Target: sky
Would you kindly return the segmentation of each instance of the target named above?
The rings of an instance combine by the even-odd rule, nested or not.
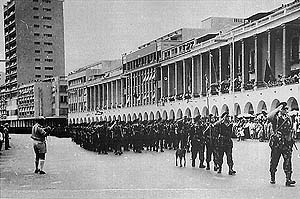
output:
[[[191,0],[117,0],[64,0],[65,51],[66,74],[76,69],[96,62],[102,60],[117,59],[121,59],[121,54],[136,50],[137,47],[175,30],[182,28],[200,28],[202,20],[209,17],[229,17],[246,18],[258,12],[269,11],[278,7],[284,4],[292,2],[294,0]],[[1,7],[0,16],[0,60],[5,58],[4,51],[3,6],[8,0],[0,0]],[[0,71],[5,71],[5,67],[4,63],[0,63]]]

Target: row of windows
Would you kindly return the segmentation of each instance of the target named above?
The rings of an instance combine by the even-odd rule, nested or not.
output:
[[[49,45],[50,46],[54,44],[51,42],[44,42],[44,45]],[[35,41],[34,44],[36,45],[40,45],[42,43],[38,41]]]
[[[44,35],[43,33],[43,36],[48,37],[52,37],[53,35],[49,33],[45,33]],[[34,33],[34,36],[38,36],[36,37],[40,36],[40,33]]]
[[[45,66],[45,70],[53,70],[53,66]],[[35,66],[36,71],[37,70],[41,70],[41,66]]]
[[[53,62],[53,59],[48,58],[43,60],[46,62]],[[36,58],[33,60],[37,61],[41,61],[41,59],[40,58]]]
[[[51,0],[41,0],[41,2],[47,3],[51,3]],[[39,0],[33,0],[33,2],[39,2]]]
[[[52,78],[54,76],[52,75],[45,75],[45,78]],[[41,75],[35,75],[35,78],[41,78]]]
[[[52,28],[52,25],[43,25],[43,28],[50,29]],[[41,26],[37,24],[32,25],[35,27],[33,28],[39,28]]]
[[[43,16],[42,19],[47,20],[52,20],[52,17],[47,16]],[[35,19],[39,19],[39,16],[36,15],[32,17]]]
[[[49,54],[53,54],[53,51],[49,50],[45,50],[44,53]],[[35,53],[41,53],[41,50],[35,50]]]
[[[43,8],[43,11],[50,12],[51,10],[51,8]],[[37,7],[33,7],[33,10],[39,10],[39,8]]]

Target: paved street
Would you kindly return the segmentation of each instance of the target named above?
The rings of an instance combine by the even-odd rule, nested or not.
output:
[[[175,167],[174,152],[168,150],[164,153],[146,152],[139,154],[128,152],[120,156],[110,155],[102,155],[82,149],[69,139],[61,139],[53,137],[48,137],[48,151],[45,168],[46,175],[34,174],[34,157],[30,135],[11,135],[12,150],[6,151],[1,151],[0,162],[0,181],[1,185],[0,198],[298,198],[300,193],[300,160],[299,151],[294,151],[293,162],[294,172],[293,177],[298,183],[294,188],[284,187],[285,180],[281,160],[275,186],[269,183],[269,149],[267,143],[262,143],[255,141],[235,142],[233,152],[237,176],[228,176],[228,167],[224,166],[222,174],[197,168],[190,168],[190,154],[187,155],[188,159],[186,168]]]

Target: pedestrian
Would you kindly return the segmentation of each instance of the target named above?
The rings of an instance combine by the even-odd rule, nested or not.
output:
[[[236,173],[237,172],[233,170],[233,164],[234,166],[232,155],[233,142],[231,138],[233,134],[233,124],[230,122],[229,117],[229,112],[225,112],[221,115],[221,119],[217,122],[214,124],[217,126],[218,130],[218,134],[219,154],[218,159],[219,157],[218,164],[218,173],[221,173],[222,169],[223,160],[224,154],[226,154],[227,160],[227,164],[229,168],[229,173],[227,174],[232,175]]]
[[[286,102],[281,102],[276,109],[269,113],[267,117],[272,123],[274,131],[270,138],[269,145],[271,149],[270,172],[271,178],[270,183],[275,185],[275,175],[279,161],[280,157],[283,156],[283,169],[285,173],[286,177],[286,186],[293,186],[296,182],[293,180],[291,180],[292,168],[292,164],[291,160],[292,154],[292,150],[294,142],[292,135],[292,121],[290,117],[287,113],[288,108]]]
[[[50,132],[48,128],[44,128],[43,126],[45,123],[45,119],[41,117],[41,118],[36,119],[36,123],[32,128],[32,133],[31,137],[33,141],[33,147],[35,154],[35,169],[34,173],[45,174],[46,174],[44,170],[43,170],[45,162],[45,154],[47,153],[46,138],[49,134]]]
[[[5,150],[9,150],[11,147],[9,143],[9,138],[10,140],[9,133],[9,125],[10,124],[6,123],[5,122],[3,130],[4,136]]]

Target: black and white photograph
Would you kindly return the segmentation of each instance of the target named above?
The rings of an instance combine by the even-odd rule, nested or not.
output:
[[[300,195],[300,0],[0,0],[0,199],[271,199],[297,199]]]

